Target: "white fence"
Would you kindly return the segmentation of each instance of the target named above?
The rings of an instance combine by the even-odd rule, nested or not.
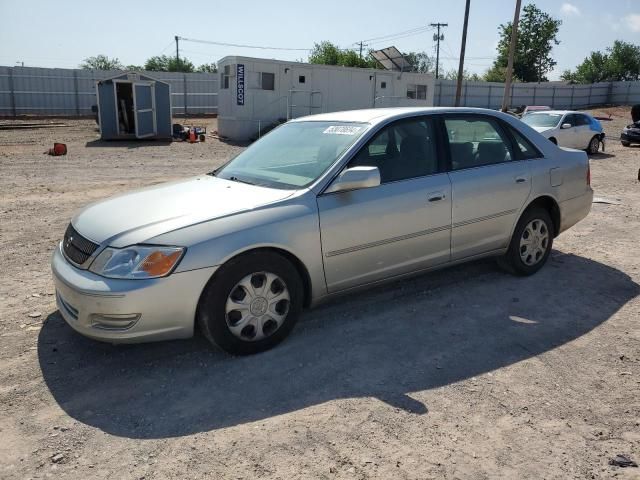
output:
[[[53,69],[29,67],[0,67],[0,116],[41,115],[57,115],[72,116],[91,115],[91,106],[96,104],[95,83],[99,80],[117,75],[121,71],[103,71],[72,69]],[[171,87],[171,96],[173,114],[217,114],[218,74],[198,73],[144,72],[151,77],[169,83]]]
[[[72,69],[52,69],[28,67],[0,67],[0,116],[41,115],[54,115],[77,116],[91,114],[91,106],[96,104],[95,81],[117,75],[119,71],[99,71]],[[640,104],[640,82],[631,82],[608,82],[585,85],[567,85],[559,83],[516,83],[512,85],[510,103],[512,107],[522,105],[548,105],[554,108],[577,109],[610,104]],[[173,114],[217,114],[219,81],[218,74],[196,73],[144,72],[150,76],[169,83],[171,87]],[[463,82],[461,105],[496,109],[501,106],[504,89],[504,83],[470,82]],[[438,79],[435,84],[434,101],[435,106],[454,106],[456,81]]]
[[[631,104],[640,103],[640,82],[607,82],[584,85],[569,85],[558,83],[516,83],[512,84],[509,106],[513,107],[523,105],[547,105],[553,108],[572,109],[578,109],[611,104]],[[461,95],[461,106],[497,109],[501,107],[504,91],[504,83],[478,82],[464,81]],[[438,79],[436,83],[434,101],[435,106],[453,106],[455,101],[456,81]]]

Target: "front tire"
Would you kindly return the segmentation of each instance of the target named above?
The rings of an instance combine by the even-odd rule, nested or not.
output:
[[[600,140],[599,136],[594,136],[589,143],[587,150],[589,154],[596,155],[599,151],[600,144]]]
[[[282,341],[292,330],[301,312],[303,303],[303,286],[296,268],[284,257],[278,253],[266,251],[258,251],[241,255],[223,265],[205,287],[198,306],[197,320],[204,335],[211,343],[234,355],[246,355],[268,350]]]
[[[522,215],[516,227],[506,254],[498,259],[499,265],[509,272],[521,276],[529,276],[541,269],[549,257],[552,247],[554,235],[554,225],[547,210],[540,208],[531,208]]]

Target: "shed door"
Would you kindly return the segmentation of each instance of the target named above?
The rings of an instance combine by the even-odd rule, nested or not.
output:
[[[133,83],[134,93],[134,107],[136,120],[135,124],[136,138],[144,138],[156,135],[155,112],[154,89],[152,84],[144,83]]]

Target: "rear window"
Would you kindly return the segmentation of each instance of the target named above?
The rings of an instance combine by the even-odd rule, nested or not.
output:
[[[535,127],[554,127],[558,125],[562,117],[562,114],[556,113],[531,113],[522,117],[522,121],[530,126]]]

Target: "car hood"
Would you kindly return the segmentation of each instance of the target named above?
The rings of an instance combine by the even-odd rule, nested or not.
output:
[[[554,127],[536,126],[531,126],[534,130],[540,133],[543,133],[554,129]]]
[[[73,226],[80,234],[97,243],[104,243],[116,247],[122,247],[142,242],[158,235],[193,224],[243,212],[285,199],[293,195],[296,191],[266,188],[217,178],[208,175],[190,179],[162,184],[123,194],[89,205],[77,214],[72,221]]]

